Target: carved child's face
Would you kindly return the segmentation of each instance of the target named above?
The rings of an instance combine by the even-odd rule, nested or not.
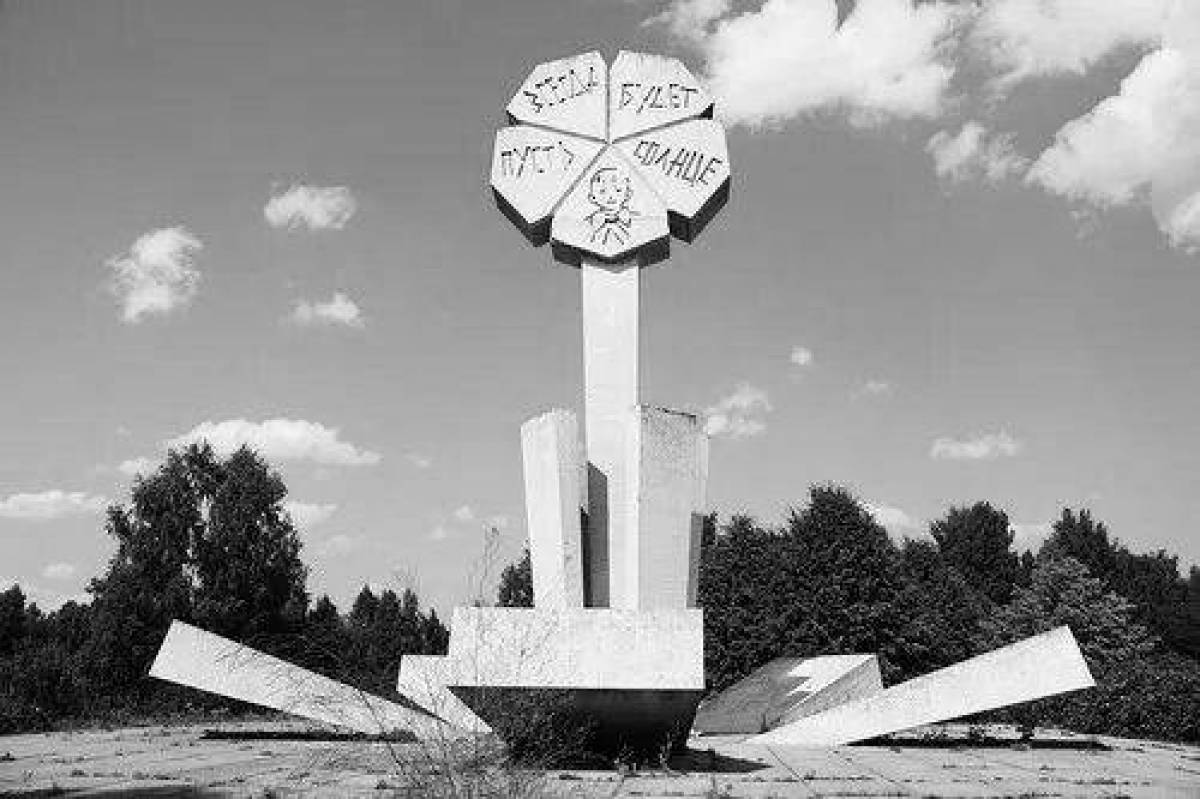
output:
[[[589,189],[589,199],[598,206],[609,211],[615,211],[620,209],[630,195],[630,182],[628,176],[620,173],[616,168],[606,167],[598,170],[591,179]]]

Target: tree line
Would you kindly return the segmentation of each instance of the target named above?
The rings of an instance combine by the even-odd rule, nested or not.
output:
[[[823,654],[878,653],[886,685],[899,682],[1064,624],[1071,627],[1098,683],[1094,689],[991,714],[992,718],[1030,725],[1055,725],[1083,732],[1200,741],[1200,568],[1181,576],[1177,558],[1162,551],[1135,555],[1086,510],[1065,509],[1037,553],[1017,553],[1007,514],[986,502],[953,508],[929,526],[929,538],[894,541],[860,501],[841,486],[815,486],[804,507],[790,510],[780,526],[768,526],[742,514],[721,523],[715,515],[706,518],[702,538],[698,600],[705,613],[705,672],[709,690],[720,691],[776,657],[802,657]],[[530,605],[529,563],[527,554],[502,572],[500,604]]]
[[[433,609],[423,610],[415,592],[362,588],[348,612],[342,613],[327,595],[312,601],[306,586],[308,571],[301,558],[302,543],[282,503],[287,493],[283,480],[262,458],[246,447],[222,459],[205,443],[170,452],[158,470],[134,481],[129,504],[109,507],[104,528],[117,545],[104,573],[88,585],[91,602],[70,601],[48,614],[29,601],[18,584],[0,593],[0,733],[45,728],[76,720],[98,718],[118,722],[143,716],[240,707],[235,703],[147,678],[148,669],[172,619],[179,619],[377,693],[392,695],[402,653],[444,654],[449,634]]]

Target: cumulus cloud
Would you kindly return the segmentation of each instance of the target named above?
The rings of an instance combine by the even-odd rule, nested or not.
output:
[[[429,538],[434,541],[443,541],[450,537],[451,533],[450,529],[445,524],[438,524],[430,531]]]
[[[727,17],[728,4],[693,0],[673,4],[659,17],[669,28],[695,41],[705,60],[709,86],[718,100],[718,111],[729,123],[756,126],[779,124],[806,114],[829,109],[845,109],[852,124],[866,127],[893,118],[930,118],[939,113],[955,69],[947,58],[947,46],[963,14],[953,3],[904,0],[861,0],[840,24],[836,0],[767,0],[759,8]]]
[[[990,460],[998,458],[1015,456],[1022,450],[1023,444],[1002,429],[996,433],[989,433],[964,439],[955,439],[947,437],[939,437],[933,443],[930,450],[930,456],[935,459],[956,460]]]
[[[1099,208],[1148,203],[1160,228],[1174,245],[1192,249],[1200,245],[1200,35],[1192,38],[1181,33],[1167,38],[1168,45],[1147,55],[1121,83],[1118,93],[1099,102],[1090,112],[1067,123],[1030,169],[1026,179],[1054,194]],[[1200,28],[1200,4],[1191,12],[1198,18],[1190,23]]]
[[[313,302],[306,300],[298,300],[288,319],[301,326],[342,326],[361,329],[365,326],[365,320],[358,305],[343,293],[337,291],[330,300]]]
[[[685,40],[700,41],[709,33],[711,24],[728,13],[732,5],[731,0],[673,0],[663,11],[646,20],[642,25],[647,26],[662,25],[673,35]]]
[[[121,474],[131,477],[150,473],[157,468],[158,462],[153,459],[146,457],[137,457],[125,460],[118,464],[117,469]]]
[[[356,466],[378,464],[382,458],[380,454],[358,447],[341,439],[337,429],[304,420],[270,419],[258,423],[239,418],[218,422],[205,421],[186,433],[165,442],[168,448],[182,447],[206,440],[219,455],[228,455],[244,445],[253,449],[268,460],[289,461],[305,461],[328,466]]]
[[[357,211],[357,203],[348,187],[323,187],[295,184],[284,192],[270,198],[263,210],[264,216],[269,225],[275,228],[321,230],[327,229],[342,230]]]
[[[462,522],[470,522],[475,520],[476,516],[472,508],[466,504],[456,508],[452,515],[455,521]]]
[[[883,526],[895,538],[910,537],[921,529],[921,522],[899,508],[882,504],[864,503],[865,507],[879,525]]]
[[[807,347],[797,345],[792,348],[789,359],[792,364],[797,366],[804,367],[811,365],[814,360],[813,352]]]
[[[706,410],[705,432],[710,436],[737,439],[758,435],[765,431],[766,425],[761,416],[772,409],[766,392],[747,383],[742,383],[736,387],[733,393],[721,399],[717,403]]]
[[[101,511],[108,503],[107,497],[80,492],[66,492],[59,489],[54,489],[33,493],[17,493],[0,500],[0,518],[33,521],[47,521],[72,516],[90,515]]]
[[[957,183],[980,178],[990,183],[997,183],[1008,177],[1020,174],[1028,166],[1028,160],[1014,152],[1014,137],[1009,134],[990,134],[982,124],[972,120],[965,123],[957,134],[952,135],[949,131],[939,131],[928,140],[926,150],[933,158],[936,173],[940,179],[953,183]]]
[[[285,501],[284,508],[298,527],[302,529],[309,529],[327,520],[337,509],[338,505],[330,503],[309,503],[298,501]]]
[[[152,231],[138,238],[126,254],[111,258],[105,263],[112,272],[110,288],[120,303],[122,320],[133,325],[150,315],[165,315],[177,308],[187,305],[197,293],[201,273],[194,266],[195,255],[202,249],[202,242],[181,225]]]
[[[405,460],[418,469],[428,469],[432,464],[432,458],[419,453],[410,453],[405,456]]]
[[[891,382],[885,380],[875,379],[870,379],[865,381],[857,388],[852,393],[852,398],[857,399],[863,397],[873,396],[875,397],[888,395],[893,392],[893,386]]]
[[[1121,48],[1159,43],[1173,0],[993,0],[985,4],[971,32],[970,41],[1000,73],[996,80],[997,87],[1004,88],[1024,79],[1062,73],[1081,74],[1102,58]]]
[[[1053,522],[1039,522],[1037,523],[1012,524],[1011,528],[1014,534],[1013,546],[1016,551],[1037,551],[1053,531]]]
[[[48,579],[61,580],[67,580],[72,578],[76,573],[76,567],[71,564],[62,562],[48,564],[43,570],[42,575]]]

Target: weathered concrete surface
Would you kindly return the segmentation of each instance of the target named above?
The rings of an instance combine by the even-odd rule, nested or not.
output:
[[[662,199],[668,208],[670,229],[677,238],[691,243],[728,199],[731,174],[729,158],[724,130],[718,122],[706,119],[697,119],[655,130],[625,140],[616,145],[625,155]]]
[[[628,515],[622,511],[630,469],[625,441],[629,414],[637,402],[639,370],[639,272],[635,267],[616,271],[586,260],[581,266],[584,362],[585,439],[588,465],[587,486],[588,520],[584,546],[586,563],[585,604],[591,607],[607,607],[611,600],[610,549],[621,551],[629,534],[624,528]]]
[[[837,796],[984,797],[1048,796],[1092,799],[1121,796],[1148,799],[1195,797],[1200,793],[1200,748],[1103,737],[1112,751],[1025,749],[846,747],[823,749],[749,746],[734,737],[701,740],[690,754],[671,760],[671,770],[645,769],[635,773],[608,771],[520,771],[496,775],[494,784],[509,785],[490,795],[573,797],[683,796],[688,797],[828,797]],[[435,796],[458,761],[452,751],[409,745],[282,741],[200,740],[202,730],[216,726],[226,731],[280,729],[298,726],[259,719],[246,722],[7,736],[0,736],[0,795],[45,792],[55,787],[82,795],[235,796],[293,795],[367,797]]]
[[[611,264],[617,264],[648,252],[656,253],[650,260],[660,259],[669,237],[668,212],[661,200],[638,171],[616,149],[608,148],[600,154],[554,213],[551,228],[556,258],[576,266],[589,255]]]
[[[415,705],[405,706],[391,702],[179,621],[173,621],[150,669],[152,677],[310,719],[370,734],[396,730],[407,730],[419,735],[443,734],[445,723]]]
[[[579,55],[540,64],[534,68],[507,106],[508,115],[512,121],[542,126],[569,133],[602,139],[606,136],[607,66],[599,52],[593,51]]]
[[[449,656],[458,679],[451,686],[529,687],[566,689],[703,690],[703,613],[698,610],[666,610],[639,612],[597,608],[569,609],[457,607],[452,614]]]
[[[505,127],[496,133],[491,170],[491,185],[501,209],[529,238],[540,244],[548,237],[550,217],[554,208],[599,152],[603,145],[595,141],[524,125]]]
[[[652,129],[694,118],[712,114],[713,98],[680,60],[671,57],[626,51],[620,51],[610,68],[609,89],[609,140],[613,141]]]
[[[700,540],[708,466],[708,440],[696,415],[640,405],[627,415],[626,460],[630,465],[629,493],[623,510],[629,517],[620,527],[627,533],[621,551],[610,549],[613,558],[612,607],[634,610],[680,609],[696,606]]]
[[[766,745],[831,746],[873,738],[885,734],[1092,686],[1094,682],[1071,631],[1064,626],[914,679],[863,698],[790,723],[751,739],[752,743]]]
[[[447,656],[404,654],[401,660],[396,690],[454,727],[450,734],[467,733],[485,733],[490,731],[489,726],[445,686],[457,677]]]
[[[810,658],[778,658],[757,669],[745,678],[701,703],[692,732],[700,734],[760,733],[840,704],[870,695],[883,689],[877,657],[873,655],[830,655]]]
[[[575,414],[564,410],[554,410],[526,422],[521,429],[526,505],[534,600],[535,606],[543,608],[584,607],[584,592],[581,514],[586,505],[586,470],[579,428]]]

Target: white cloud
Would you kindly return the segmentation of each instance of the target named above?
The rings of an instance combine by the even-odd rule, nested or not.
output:
[[[1157,43],[1162,35],[1172,0],[991,0],[984,5],[971,34],[971,42],[1001,73],[996,83],[1000,89],[1031,77],[1063,73],[1082,74],[1097,61],[1120,48]]]
[[[62,562],[48,564],[43,570],[42,575],[48,579],[63,580],[67,580],[72,578],[76,573],[76,567],[71,564]]]
[[[1009,457],[1017,455],[1023,449],[1023,444],[1005,431],[983,434],[975,437],[958,440],[946,437],[938,437],[931,446],[930,456],[935,459],[958,460],[990,460],[1005,456]]]
[[[343,293],[337,291],[330,300],[313,302],[306,300],[298,300],[289,317],[292,322],[302,326],[342,326],[361,329],[365,326],[365,320],[358,305]]]
[[[146,457],[137,457],[125,460],[118,464],[117,469],[120,473],[130,477],[147,474],[153,471],[157,468],[158,464],[156,460]]]
[[[865,127],[892,118],[926,118],[938,115],[955,69],[945,58],[947,46],[963,13],[953,3],[904,0],[861,0],[839,26],[836,0],[767,0],[757,9],[716,20],[711,32],[706,32],[714,14],[729,10],[716,3],[678,3],[660,17],[675,31],[696,40],[706,62],[709,86],[718,100],[717,110],[728,122],[753,126],[776,124],[816,111],[834,109],[847,110],[851,123]]]
[[[876,379],[869,379],[862,384],[854,393],[854,397],[869,396],[881,396],[891,394],[893,390],[893,385],[888,381]]]
[[[89,515],[101,511],[108,503],[108,499],[102,496],[88,494],[84,492],[66,492],[59,489],[54,489],[35,493],[16,493],[0,501],[0,518],[34,521],[46,521],[70,516]]]
[[[928,140],[926,151],[932,156],[938,178],[955,183],[975,179],[983,179],[990,183],[997,183],[1008,177],[1021,173],[1028,165],[1028,160],[1014,152],[1013,135],[989,134],[984,126],[973,120],[965,123],[957,135],[952,135],[947,131],[939,131]]]
[[[723,398],[706,410],[705,432],[712,437],[726,437],[737,439],[758,435],[765,431],[767,424],[759,417],[772,409],[766,392],[747,383],[742,383],[728,396]]]
[[[1168,45],[1146,56],[1122,82],[1118,93],[1099,102],[1089,113],[1067,123],[1056,135],[1054,143],[1044,151],[1027,174],[1027,180],[1065,198],[1099,207],[1148,203],[1160,227],[1173,244],[1190,249],[1200,245],[1200,107],[1200,34],[1193,38],[1182,34],[1168,37]],[[1200,4],[1195,4],[1193,24],[1200,28]],[[1169,46],[1178,38],[1179,47]]]
[[[456,509],[452,514],[455,521],[462,522],[470,522],[475,520],[476,516],[472,508],[467,505],[462,505]]]
[[[881,504],[864,503],[865,507],[879,525],[883,526],[893,537],[898,539],[910,534],[919,532],[922,526],[920,521],[914,518],[900,508]]]
[[[327,520],[337,509],[338,505],[330,503],[309,503],[298,501],[285,501],[284,507],[296,525],[302,529],[309,529]]]
[[[804,367],[811,365],[814,360],[813,352],[807,347],[797,345],[792,348],[789,359],[792,364],[797,366]]]
[[[410,464],[419,469],[428,469],[432,464],[432,460],[430,457],[417,453],[410,453],[405,456],[405,458]]]
[[[219,455],[228,455],[245,444],[269,460],[299,460],[324,465],[356,466],[378,464],[382,458],[378,453],[363,449],[340,439],[338,430],[305,420],[269,419],[257,424],[240,418],[218,422],[203,422],[188,432],[164,443],[167,448],[176,448],[206,440]]]
[[[126,254],[109,259],[106,264],[113,273],[110,288],[121,304],[122,318],[126,323],[136,323],[149,315],[164,315],[189,303],[197,292],[201,274],[194,266],[195,255],[202,249],[202,243],[183,226],[153,230],[139,237]]]
[[[443,524],[438,524],[430,531],[429,538],[434,541],[443,541],[450,537],[451,531]]]
[[[264,207],[264,216],[269,225],[275,228],[322,230],[327,229],[342,230],[357,210],[357,202],[347,187],[321,187],[296,184],[281,194],[273,196]]]
[[[1037,551],[1053,531],[1053,522],[1038,522],[1040,523],[1012,524],[1011,528],[1014,534],[1013,546],[1016,551]]]
[[[702,40],[708,33],[711,24],[729,11],[733,0],[673,0],[663,11],[645,21],[643,26],[662,25],[673,35],[681,39],[696,41]]]

